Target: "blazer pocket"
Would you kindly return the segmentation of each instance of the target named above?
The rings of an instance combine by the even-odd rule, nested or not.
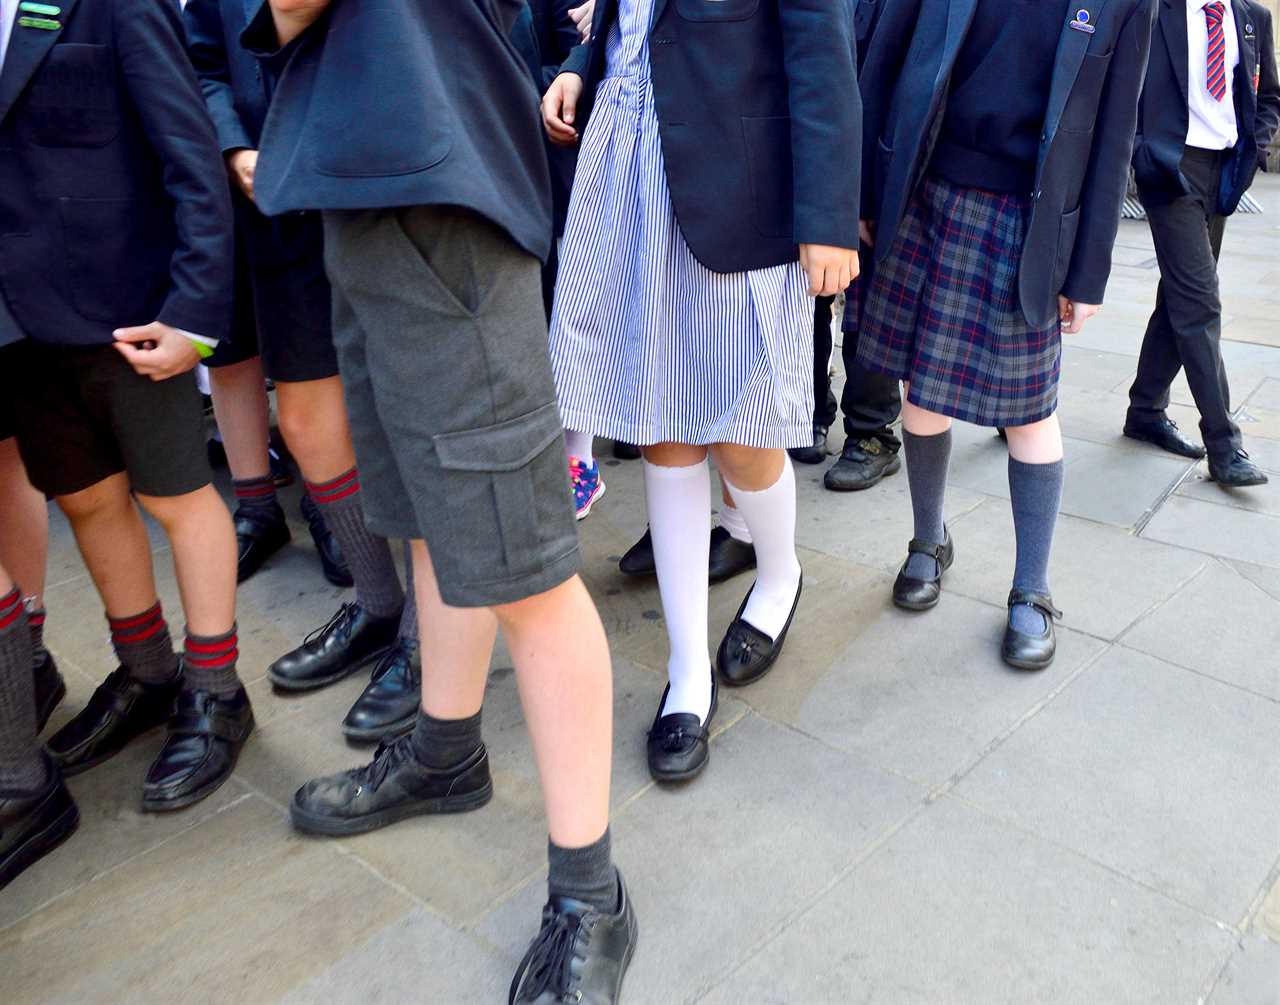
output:
[[[1061,292],[1071,265],[1080,219],[1080,210],[1078,206],[1075,210],[1061,215],[1060,219],[1054,267],[1052,275],[1051,292],[1054,298]]]
[[[1072,132],[1091,132],[1095,125],[1098,108],[1112,55],[1112,52],[1100,55],[1086,54],[1073,86],[1059,125],[1060,130]]]
[[[54,45],[41,63],[28,88],[25,114],[21,116],[19,130],[23,138],[36,145],[51,147],[102,147],[115,139],[121,128],[113,55],[110,46],[93,44],[64,43]]]
[[[155,218],[153,204],[131,199],[76,199],[64,197],[58,200],[66,260],[66,278],[73,306],[80,315],[88,320],[114,325],[149,322],[156,319],[146,315],[157,310],[170,285],[169,262],[174,249],[172,236],[161,222]]]
[[[764,237],[791,237],[794,232],[794,191],[791,136],[791,119],[787,116],[769,117],[742,117],[747,168],[755,214],[755,227]]]
[[[676,0],[676,8],[679,16],[687,20],[712,22],[745,20],[755,15],[760,5],[760,0]]]

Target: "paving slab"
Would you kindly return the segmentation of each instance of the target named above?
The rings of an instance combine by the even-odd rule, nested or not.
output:
[[[1142,531],[1142,537],[1217,556],[1280,569],[1280,517],[1176,495],[1166,503]]]
[[[132,860],[0,933],[0,973],[4,973],[6,1005],[168,1005],[179,1000],[211,1005],[253,1005],[270,1003],[411,910],[412,902],[333,846],[291,838],[284,817],[269,804],[250,796],[187,833]]]
[[[1225,923],[1235,925],[1243,919],[1276,858],[1276,838],[1280,833],[1280,763],[1275,756],[1275,738],[1280,732],[1280,704],[1120,647],[1109,651],[958,783],[956,794],[1013,823],[1072,848]],[[1193,735],[1211,742],[1189,743]]]
[[[1208,557],[1137,537],[1124,530],[1063,514],[1057,522],[1050,573],[1055,603],[1067,613],[1062,625],[1106,639],[1115,639],[1139,618],[1169,598],[1211,561]],[[1012,515],[1007,502],[992,500],[966,515],[952,527],[957,547],[957,561],[947,575],[947,590],[992,603],[1000,603],[1007,595],[1012,578],[1015,540]]]
[[[761,952],[699,1000],[700,1005],[804,1005],[977,1003],[1015,1005],[1102,1002],[1160,1005],[1195,1001],[1231,944],[1231,935],[1200,916],[1064,849],[996,821],[945,798],[910,823]]]
[[[874,769],[862,758],[851,756],[752,715],[723,735],[705,774],[685,788],[652,789],[615,818],[612,829],[619,862],[631,886],[643,930],[628,980],[630,998],[637,1002],[683,1002],[753,950],[782,920],[805,905],[870,845],[918,808],[924,790]],[[496,946],[522,946],[529,938],[546,890],[538,879],[479,926],[479,933]]]
[[[1280,517],[1280,479],[1274,479],[1268,484],[1239,489],[1225,488],[1209,478],[1207,464],[1203,463],[1197,466],[1195,473],[1180,484],[1177,491],[1178,495],[1220,505],[1230,506],[1247,511]]]
[[[1124,635],[1124,645],[1280,701],[1280,594],[1272,595],[1238,571],[1218,561],[1211,561],[1196,578]]]
[[[1280,944],[1259,936],[1250,935],[1243,938],[1208,999],[1208,1005],[1280,1005]]]

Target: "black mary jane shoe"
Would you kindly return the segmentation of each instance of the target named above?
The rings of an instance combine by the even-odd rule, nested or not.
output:
[[[327,623],[307,636],[302,645],[275,661],[268,669],[268,676],[275,687],[284,691],[305,691],[318,689],[341,680],[381,657],[398,639],[400,614],[384,618],[374,617],[357,602],[343,604]]]
[[[619,873],[617,910],[606,913],[591,905],[568,897],[552,896],[543,909],[541,928],[518,967],[509,990],[508,1005],[615,1005],[620,1000],[621,988],[637,942],[638,925],[625,885]]]
[[[52,654],[45,648],[39,651],[33,671],[37,718],[37,732],[42,732],[56,707],[66,695],[65,681],[58,670]]]
[[[417,642],[401,638],[397,644],[387,651],[374,667],[370,683],[350,709],[342,723],[343,734],[350,740],[358,742],[371,742],[403,734],[415,726],[421,701],[421,668]]]
[[[791,610],[782,629],[776,638],[770,637],[742,618],[751,595],[750,590],[744,599],[734,620],[730,625],[718,649],[716,664],[720,679],[727,685],[737,687],[749,685],[762,678],[771,670],[781,653],[800,600],[803,586],[802,575]]]
[[[1056,651],[1056,638],[1054,622],[1062,617],[1062,612],[1057,609],[1048,595],[1015,588],[1009,594],[1010,621],[1007,626],[1002,646],[1002,657],[1005,663],[1019,670],[1035,671],[1045,669],[1053,662]],[[1041,634],[1030,634],[1013,628],[1011,616],[1013,607],[1024,604],[1030,606],[1042,614],[1046,623],[1046,630]]]
[[[235,695],[224,699],[202,689],[186,688],[179,693],[169,725],[167,740],[149,769],[143,785],[142,809],[147,812],[163,812],[185,808],[209,796],[231,776],[243,746],[254,729],[254,717],[247,693],[242,686]]]
[[[894,583],[892,596],[894,604],[901,609],[918,612],[932,609],[940,601],[942,578],[954,561],[954,544],[948,529],[944,528],[944,542],[940,545],[916,539],[909,542],[908,553],[927,555],[935,560],[938,570],[936,576],[929,578],[920,578],[906,575],[909,561],[905,562]]]
[[[137,737],[168,722],[183,678],[177,669],[169,682],[152,685],[144,684],[131,678],[126,668],[120,666],[97,688],[84,708],[49,739],[47,749],[64,776],[71,776],[92,768],[115,755]]]
[[[664,690],[655,719],[647,738],[647,760],[651,776],[658,782],[683,782],[694,778],[704,770],[709,760],[709,744],[711,724],[718,707],[718,686],[712,674],[710,707],[706,720],[701,722],[693,713],[662,714],[669,692],[669,685]]]
[[[269,507],[261,508],[238,507],[234,515],[234,524],[237,541],[237,582],[243,583],[256,573],[269,558],[290,542],[291,536],[283,509],[276,503]]]
[[[79,812],[58,768],[50,760],[46,782],[35,792],[25,792],[0,789],[0,890],[5,887],[24,871],[58,846],[75,832],[79,823]]]
[[[354,584],[354,579],[337,538],[328,527],[320,508],[309,495],[303,494],[300,506],[301,514],[308,524],[308,528],[320,560],[323,574],[326,580],[337,587],[351,588]]]

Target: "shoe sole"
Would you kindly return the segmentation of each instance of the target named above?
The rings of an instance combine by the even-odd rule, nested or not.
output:
[[[256,727],[256,722],[251,713],[246,734],[234,756],[226,773],[219,778],[212,780],[198,789],[171,800],[149,800],[144,795],[141,805],[142,812],[163,813],[184,809],[207,798],[229,780],[234,772],[241,752]]]
[[[342,726],[344,736],[349,740],[365,742],[373,742],[388,738],[398,737],[412,730],[415,725],[418,713],[416,709],[411,715],[376,729],[362,729]]]
[[[595,504],[603,497],[606,491],[606,487],[605,482],[601,481],[596,492],[591,496],[584,507],[575,513],[575,519],[580,521],[586,518],[590,513]]]
[[[318,690],[340,681],[359,672],[382,658],[393,646],[387,646],[369,655],[365,658],[336,674],[320,679],[312,679],[305,682],[301,682],[285,678],[279,678],[269,670],[268,677],[274,687],[282,691],[299,693]]]
[[[827,490],[837,492],[855,492],[864,491],[875,486],[888,477],[899,472],[902,467],[902,461],[900,455],[896,457],[887,465],[877,477],[870,481],[862,484],[845,486],[838,486],[830,484],[824,476],[823,485]]]
[[[937,598],[930,602],[926,603],[911,602],[893,598],[894,605],[899,609],[915,613],[919,613],[931,610],[940,604],[941,597],[941,591]]]
[[[479,810],[491,800],[493,793],[492,781],[488,781],[484,787],[464,796],[450,796],[393,807],[359,818],[338,820],[309,813],[299,808],[296,803],[290,805],[290,819],[294,828],[303,833],[325,836],[349,836],[370,832],[418,816],[451,814]]]
[[[73,803],[58,817],[38,832],[28,837],[0,868],[0,890],[6,886],[37,861],[58,847],[74,834],[78,827],[80,819],[79,809]]]
[[[1039,662],[1020,660],[1010,657],[1002,653],[1002,659],[1009,666],[1019,670],[1028,671],[1039,671],[1048,668],[1054,661],[1054,657],[1050,657],[1047,661]]]
[[[37,710],[37,732],[43,732],[53,712],[66,696],[66,688],[65,681],[60,676],[58,685],[50,695],[44,706]]]
[[[1140,435],[1136,435],[1127,430],[1122,430],[1122,435],[1130,440],[1148,445],[1174,456],[1182,457],[1191,460],[1203,460],[1206,456],[1206,452],[1202,450],[1194,453],[1180,450],[1170,449],[1163,444],[1149,438]]]

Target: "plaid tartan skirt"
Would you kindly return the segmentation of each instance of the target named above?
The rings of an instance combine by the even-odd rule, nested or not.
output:
[[[1031,208],[1031,198],[958,187],[936,178],[926,178],[910,202],[901,227],[885,259],[877,266],[862,314],[858,346],[859,363],[909,383],[908,401],[924,409],[983,426],[1020,426],[1045,419],[1056,411],[1061,361],[1061,333],[1057,322],[1044,329],[1033,328],[1025,319],[1018,296],[1018,270]]]

